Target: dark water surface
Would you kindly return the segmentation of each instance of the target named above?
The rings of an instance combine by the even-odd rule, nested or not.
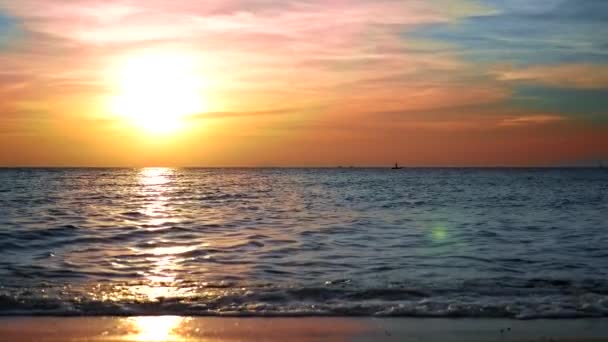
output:
[[[347,315],[479,317],[575,317],[608,316],[608,171],[600,169],[181,169],[150,168],[146,169],[0,169],[0,314],[91,315],[113,314],[246,315]]]

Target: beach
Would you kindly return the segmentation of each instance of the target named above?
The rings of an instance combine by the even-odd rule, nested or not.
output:
[[[528,320],[488,319],[385,318],[344,318],[338,317],[256,318],[191,317],[169,316],[141,316],[137,317],[8,317],[0,318],[0,337],[2,341],[28,342],[39,341],[45,342],[74,341],[131,341],[135,342],[170,341],[214,342],[231,341],[505,341],[608,341],[608,319]]]

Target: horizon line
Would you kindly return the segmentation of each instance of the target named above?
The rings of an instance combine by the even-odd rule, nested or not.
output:
[[[125,166],[101,166],[87,165],[83,166],[73,165],[60,166],[54,165],[35,165],[31,166],[25,165],[10,166],[6,165],[0,165],[0,169],[134,169],[157,168],[190,169],[391,169],[392,165],[374,165],[322,166],[309,165],[291,166],[249,166],[245,165],[239,166],[179,166],[171,165]],[[398,165],[403,169],[510,169],[560,169],[571,168],[575,169],[596,168],[605,168],[605,164],[601,163],[596,165],[587,164],[583,165],[469,165],[465,166],[447,165],[418,165],[414,166]]]

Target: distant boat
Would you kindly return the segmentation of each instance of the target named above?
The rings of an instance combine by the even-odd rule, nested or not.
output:
[[[395,166],[391,168],[394,170],[401,169],[403,168],[399,166],[398,163],[395,163]]]

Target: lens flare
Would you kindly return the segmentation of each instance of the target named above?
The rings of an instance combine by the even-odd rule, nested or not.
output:
[[[447,229],[443,226],[436,226],[432,228],[431,232],[431,236],[433,240],[433,241],[440,242],[445,240],[448,238],[448,234]]]

